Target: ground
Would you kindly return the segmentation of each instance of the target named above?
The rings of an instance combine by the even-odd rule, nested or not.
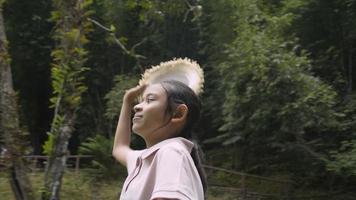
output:
[[[61,200],[82,200],[86,199],[101,200],[113,200],[118,199],[119,194],[123,182],[123,178],[121,177],[116,180],[107,180],[96,181],[93,177],[89,177],[85,172],[76,173],[70,170],[66,172],[64,176],[61,195]],[[0,171],[0,199],[5,200],[15,200],[7,178],[5,173]],[[43,182],[43,172],[33,172],[29,174],[35,191],[36,199],[39,199],[41,189]],[[208,195],[208,200],[223,200],[238,199],[233,197],[233,194],[229,195],[224,192],[220,192],[211,190]]]

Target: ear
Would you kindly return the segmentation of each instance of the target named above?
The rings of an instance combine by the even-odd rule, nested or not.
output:
[[[180,104],[176,109],[173,114],[173,116],[171,120],[173,123],[176,122],[182,122],[187,118],[188,110],[189,112],[188,107],[184,104]]]

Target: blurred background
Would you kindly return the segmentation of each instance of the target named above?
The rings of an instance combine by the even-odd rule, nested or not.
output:
[[[195,132],[204,156],[209,185],[208,199],[333,199],[338,200],[355,199],[356,176],[356,0],[110,0],[38,0],[34,1],[12,0],[1,0],[2,18],[0,36],[6,34],[7,40],[1,40],[1,84],[4,89],[7,79],[12,83],[14,92],[10,102],[2,100],[0,138],[1,157],[0,168],[0,195],[7,199],[22,199],[15,193],[12,174],[16,168],[16,158],[23,160],[22,171],[28,177],[33,199],[38,199],[43,190],[47,164],[54,155],[67,156],[61,191],[61,199],[117,199],[126,173],[125,168],[114,161],[111,155],[112,145],[124,90],[135,86],[145,69],[173,58],[187,57],[197,61],[205,71],[205,88],[201,97],[203,108],[199,125]],[[54,154],[63,127],[67,127],[70,133],[65,140],[65,154]],[[132,145],[136,149],[144,149],[144,142],[134,135]],[[14,123],[17,131],[11,132],[7,127]],[[3,89],[1,98],[6,99],[8,93]],[[17,113],[15,118],[5,118],[10,113]],[[8,69],[3,66],[10,66],[12,72],[9,80]],[[87,157],[76,157],[76,155],[90,155]]]

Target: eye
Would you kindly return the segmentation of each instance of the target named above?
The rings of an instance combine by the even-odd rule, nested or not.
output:
[[[149,103],[155,100],[154,98],[146,98],[146,102]]]

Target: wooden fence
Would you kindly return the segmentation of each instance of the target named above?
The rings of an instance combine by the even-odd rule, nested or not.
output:
[[[224,185],[216,183],[210,181],[209,184],[209,189],[223,192],[227,192],[232,194],[236,194],[238,200],[247,200],[251,199],[255,200],[280,199],[289,199],[291,186],[295,183],[291,181],[266,177],[244,173],[236,171],[213,166],[207,165],[203,165],[207,173],[209,181],[209,175],[219,172],[220,173],[224,173],[231,177],[232,176],[239,180],[239,184],[232,186]],[[279,194],[274,193],[272,194],[260,192],[255,190],[249,186],[249,179],[256,179],[261,182],[261,181],[274,184],[279,184],[278,188],[283,188]],[[36,155],[29,155],[24,157],[28,162],[28,167],[32,170],[43,170],[45,166],[48,161],[48,156]],[[83,165],[81,164],[83,160],[87,160],[94,157],[91,155],[66,155],[68,164],[67,168],[72,169],[77,173],[80,173],[80,169]]]
[[[42,166],[43,168],[48,161],[48,156],[36,155],[30,155],[28,156],[24,156],[25,159],[29,161],[30,165],[29,167],[32,169],[36,169]],[[73,160],[74,162],[74,166],[69,166],[69,165],[66,167],[73,168],[74,168],[76,173],[79,173],[80,169],[80,164],[81,160],[86,159],[94,157],[90,155],[67,155],[67,163],[71,163],[69,161]]]
[[[216,173],[222,173],[226,174],[231,177],[238,177],[239,182],[239,186],[233,185],[223,185],[209,181],[209,190],[216,190],[221,192],[225,192],[231,194],[235,194],[235,197],[232,199],[243,200],[289,200],[293,199],[298,200],[314,199],[323,200],[329,197],[339,195],[342,191],[327,194],[319,195],[312,195],[296,196],[291,193],[295,185],[292,181],[267,177],[260,176],[236,171],[213,166],[209,165],[203,165],[208,175],[208,182],[209,180],[209,175]],[[45,166],[48,161],[48,156],[34,155],[24,156],[29,163],[28,167],[33,170],[43,170]],[[278,187],[281,191],[279,192],[265,193],[250,187],[250,180],[253,179],[270,184],[278,185]],[[81,168],[83,165],[81,164],[84,159],[90,159],[94,157],[90,155],[67,155],[67,160],[70,165],[66,166],[71,169],[74,169],[75,173],[79,173]],[[12,191],[5,191],[6,193],[10,193]],[[2,168],[0,164],[0,169]],[[2,179],[7,179],[3,177]]]
[[[250,174],[222,168],[208,165],[202,165],[208,173],[208,181],[209,179],[209,171],[213,171],[225,173],[229,175],[229,176],[238,177],[239,183],[238,185],[230,186],[223,185],[217,184],[213,182],[209,182],[209,188],[236,194],[238,200],[247,200],[251,199],[256,200],[272,199],[287,200],[291,199],[291,189],[293,188],[294,182],[292,181],[261,176]],[[259,191],[251,186],[249,179],[254,179],[259,181],[256,182],[265,182],[264,186],[271,185],[277,185],[279,191],[274,191],[270,193]]]

